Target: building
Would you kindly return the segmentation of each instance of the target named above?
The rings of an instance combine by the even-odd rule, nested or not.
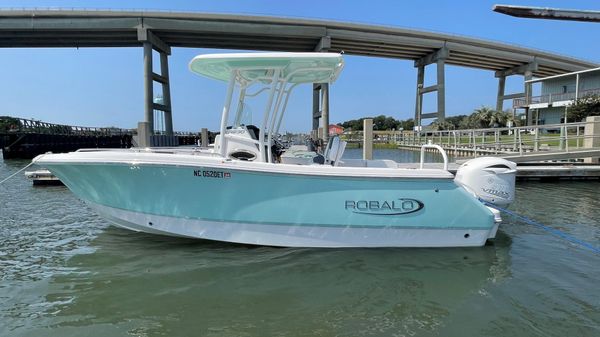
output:
[[[542,78],[529,81],[532,85],[536,84],[541,85],[540,96],[531,96],[528,103],[525,97],[513,99],[513,108],[518,109],[524,109],[528,111],[527,116],[527,125],[546,125],[564,123],[566,108],[572,104],[576,99],[591,95],[600,95],[600,68],[591,69],[575,72]],[[567,120],[567,122],[577,122],[571,121]]]
[[[339,135],[343,133],[344,130],[343,127],[334,124],[330,124],[329,127],[329,136]]]

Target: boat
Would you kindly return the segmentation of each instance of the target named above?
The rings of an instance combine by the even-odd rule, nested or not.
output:
[[[343,55],[336,53],[236,53],[200,55],[191,60],[189,67],[192,72],[215,80],[228,82],[219,133],[211,147],[201,148],[84,149],[69,153],[43,154],[32,160],[55,174],[72,192],[112,223],[129,230],[165,235],[256,245],[294,247],[439,247],[481,246],[495,237],[501,218],[492,205],[505,207],[513,201],[516,164],[499,158],[477,158],[464,163],[454,175],[447,170],[448,159],[443,149],[436,145],[423,145],[419,167],[405,169],[392,160],[344,159],[345,142],[338,137],[331,137],[322,153],[292,146],[286,150],[277,140],[290,94],[301,84],[332,83],[339,77],[344,64]],[[444,158],[444,168],[426,167],[423,154],[426,147],[437,148]],[[260,127],[251,123],[250,103],[261,105]]]

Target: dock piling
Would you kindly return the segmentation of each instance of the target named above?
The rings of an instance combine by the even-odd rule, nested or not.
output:
[[[584,130],[584,148],[593,148],[600,147],[600,116],[590,116],[586,118],[586,122]],[[586,163],[600,163],[600,158],[585,158],[584,161]]]
[[[373,145],[373,119],[368,118],[363,120],[363,160],[372,160],[373,156],[372,155],[373,149],[372,151]]]

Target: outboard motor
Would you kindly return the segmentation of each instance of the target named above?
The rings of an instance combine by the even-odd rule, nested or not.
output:
[[[514,201],[516,170],[516,164],[505,159],[492,157],[480,157],[468,161],[461,165],[457,171],[454,181],[474,194],[479,198],[487,202],[504,208]]]

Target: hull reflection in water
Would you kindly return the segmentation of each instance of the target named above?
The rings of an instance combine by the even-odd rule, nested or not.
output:
[[[49,308],[39,325],[51,325],[57,335],[64,335],[84,329],[92,334],[191,335],[237,336],[242,335],[284,335],[294,330],[294,335],[406,335],[422,332],[435,332],[447,324],[452,312],[459,306],[480,294],[492,282],[502,281],[509,273],[510,263],[508,251],[510,243],[507,237],[500,234],[495,245],[480,248],[428,249],[358,249],[338,250],[256,247],[161,237],[109,228],[90,244],[96,251],[91,254],[74,256],[68,263],[79,271],[72,275],[54,277],[51,281],[48,297],[69,299],[68,303]]]

